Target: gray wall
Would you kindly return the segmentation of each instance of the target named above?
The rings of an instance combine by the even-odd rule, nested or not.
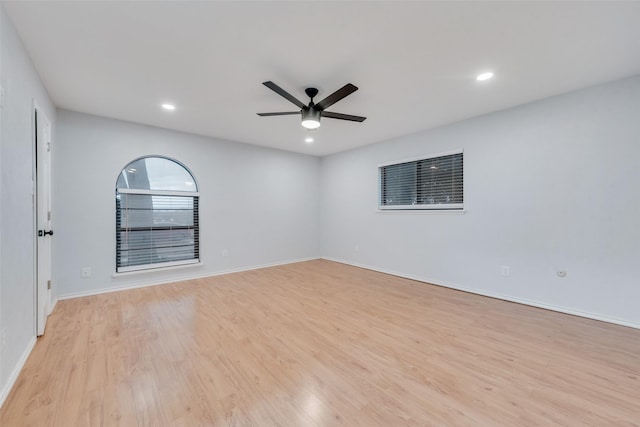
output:
[[[0,404],[6,395],[9,383],[14,379],[23,360],[35,339],[35,286],[34,267],[35,229],[32,198],[33,158],[34,147],[32,127],[33,107],[34,100],[38,103],[40,110],[50,119],[55,131],[55,110],[43,85],[12,25],[0,4],[0,81],[5,94],[1,111],[0,150],[0,341]]]
[[[324,257],[479,293],[633,325],[640,328],[640,225],[640,197],[640,76],[595,87],[324,158],[322,162],[322,253]],[[377,167],[380,163],[450,150],[464,148],[465,194],[465,214],[380,213],[376,211],[378,194]],[[510,266],[510,277],[501,276],[501,266]],[[567,278],[556,276],[557,269],[567,270]]]
[[[221,272],[319,257],[319,186],[320,160],[315,157],[219,140],[62,110],[58,110],[58,128],[54,161],[53,215],[55,219],[56,237],[53,241],[53,275],[59,296],[64,297],[139,285],[157,283],[209,275]],[[144,155],[160,155],[178,160],[190,169],[199,183],[200,198],[201,256],[204,266],[152,273],[115,277],[115,183],[120,172],[131,160]],[[91,267],[92,277],[80,278],[82,267]],[[226,248],[228,255],[222,256]]]

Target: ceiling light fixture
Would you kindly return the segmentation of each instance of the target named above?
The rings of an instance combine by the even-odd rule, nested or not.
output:
[[[318,88],[309,87],[305,89],[305,94],[310,98],[308,106],[283,89],[271,81],[267,81],[262,84],[272,90],[301,109],[297,111],[274,112],[264,113],[256,113],[260,116],[273,116],[294,115],[301,114],[301,124],[304,128],[312,130],[320,127],[320,123],[321,117],[359,122],[366,120],[366,117],[357,116],[339,113],[324,111],[326,109],[359,89],[354,85],[349,83],[317,103],[313,101],[318,93]]]
[[[313,143],[314,141],[314,139],[313,138],[309,136],[310,137],[306,137],[305,140],[306,143]]]
[[[492,72],[484,72],[486,73],[479,74],[476,78],[476,80],[481,81],[483,81],[491,79],[494,75]]]
[[[317,129],[320,125],[320,111],[316,110],[312,107],[313,108],[303,109],[302,112],[302,120],[301,125],[307,129]]]
[[[175,105],[167,103],[164,103],[160,106],[162,106],[162,108],[168,111],[174,111],[176,109]]]

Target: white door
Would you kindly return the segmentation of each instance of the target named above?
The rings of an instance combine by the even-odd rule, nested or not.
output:
[[[50,312],[51,263],[51,241],[53,234],[51,223],[51,123],[41,111],[36,107],[34,111],[35,146],[36,196],[37,237],[36,298],[37,336],[44,335],[47,316]]]

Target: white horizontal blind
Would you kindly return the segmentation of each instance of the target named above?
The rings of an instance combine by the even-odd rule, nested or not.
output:
[[[129,190],[125,193],[116,192],[116,268],[118,272],[183,264],[190,262],[199,262],[199,226],[197,193],[187,193],[178,196],[174,191],[169,196],[160,191],[150,194],[146,192],[136,193]]]
[[[463,206],[463,152],[380,166],[379,170],[380,180],[380,209],[448,209],[461,210]]]

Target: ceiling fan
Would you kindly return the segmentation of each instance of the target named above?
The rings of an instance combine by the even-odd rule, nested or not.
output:
[[[305,89],[305,93],[310,97],[310,103],[306,105],[277,85],[270,81],[262,83],[267,87],[299,107],[300,111],[261,113],[256,113],[260,116],[273,116],[301,114],[302,120],[301,125],[308,129],[317,129],[320,125],[320,118],[322,117],[359,122],[363,122],[366,117],[330,112],[326,111],[327,108],[359,89],[354,85],[349,83],[317,103],[313,103],[313,99],[318,93],[318,89],[311,87]]]

